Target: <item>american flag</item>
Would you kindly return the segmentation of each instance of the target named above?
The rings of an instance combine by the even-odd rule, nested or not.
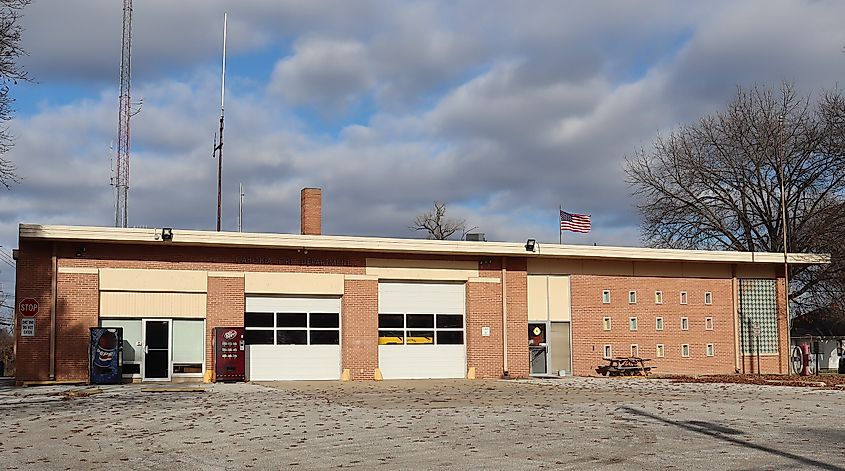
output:
[[[591,218],[589,215],[569,213],[561,210],[560,213],[560,230],[565,230],[582,233],[588,233],[591,228]]]

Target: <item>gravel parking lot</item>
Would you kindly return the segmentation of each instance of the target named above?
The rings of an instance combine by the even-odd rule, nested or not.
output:
[[[202,392],[147,392],[148,385],[105,386],[100,393],[87,396],[67,395],[81,388],[53,387],[0,390],[0,408],[4,432],[0,438],[0,469],[106,469],[117,465],[130,469],[318,469],[351,467],[393,469],[738,469],[845,469],[845,427],[841,413],[845,408],[845,391],[732,384],[680,384],[656,379],[565,378],[561,379],[514,381],[394,381],[358,383],[330,382],[202,385]]]

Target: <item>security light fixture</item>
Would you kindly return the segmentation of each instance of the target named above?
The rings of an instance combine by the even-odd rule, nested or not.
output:
[[[161,233],[161,239],[164,241],[171,241],[173,237],[172,230],[172,228],[162,228]]]
[[[525,245],[525,250],[533,253],[536,245],[536,240],[534,239],[528,239]]]
[[[75,256],[78,258],[79,258],[83,257],[86,252],[86,248],[84,246],[80,246],[76,248],[75,252]]]

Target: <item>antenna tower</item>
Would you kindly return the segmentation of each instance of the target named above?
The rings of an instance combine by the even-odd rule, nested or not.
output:
[[[222,62],[221,85],[221,112],[219,122],[219,142],[216,135],[214,141],[213,154],[217,157],[218,161],[217,184],[217,217],[216,230],[221,231],[221,215],[222,193],[222,170],[223,148],[224,116],[225,84],[226,46],[227,14],[224,12],[223,39],[223,53]]]
[[[133,114],[131,107],[130,94],[130,86],[131,40],[132,0],[123,0],[123,25],[120,70],[120,88],[117,145],[116,170],[114,184],[116,193],[115,206],[115,227],[127,227],[128,219],[128,203],[130,148],[130,119]]]

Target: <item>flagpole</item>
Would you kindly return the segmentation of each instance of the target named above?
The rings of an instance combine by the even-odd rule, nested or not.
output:
[[[558,225],[559,229],[559,244],[562,245],[562,234],[561,221],[562,205],[559,205],[559,212],[558,217],[559,215],[559,221]]]

